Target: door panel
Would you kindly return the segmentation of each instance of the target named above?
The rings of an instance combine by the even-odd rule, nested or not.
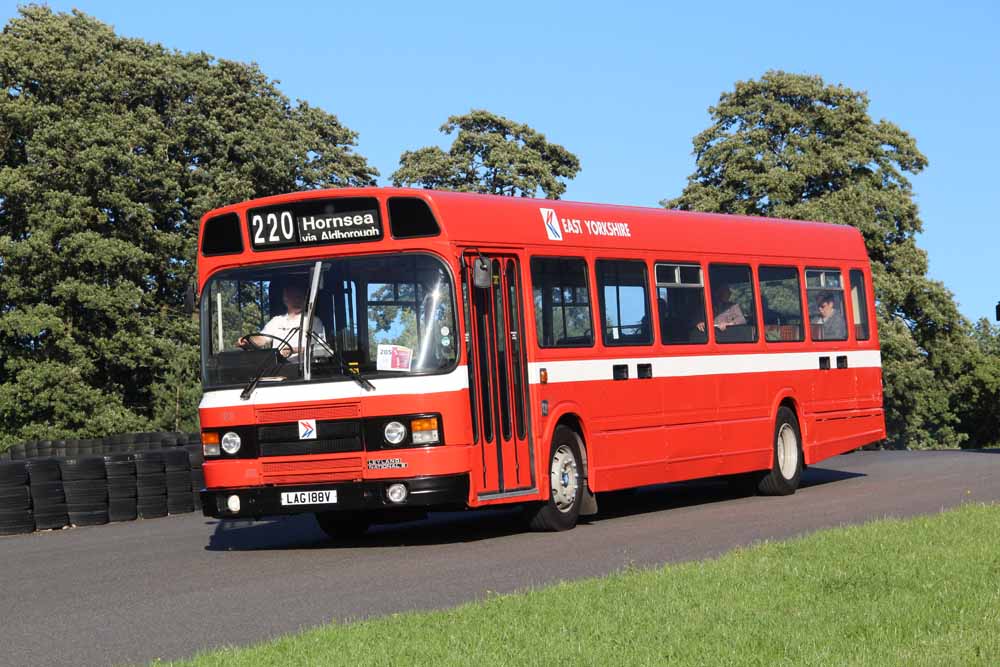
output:
[[[526,358],[522,341],[524,320],[521,293],[520,267],[516,257],[505,255],[481,254],[477,252],[465,255],[466,281],[472,293],[472,359],[475,369],[475,408],[481,427],[480,451],[483,468],[481,495],[503,493],[534,487],[533,460],[530,449],[530,433],[527,410]],[[475,288],[472,277],[472,265],[481,256],[489,263],[491,281],[489,288]]]

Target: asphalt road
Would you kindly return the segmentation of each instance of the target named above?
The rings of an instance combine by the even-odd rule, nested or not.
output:
[[[969,501],[1000,501],[1000,452],[861,452],[831,459],[806,472],[800,492],[787,498],[736,497],[720,482],[673,484],[599,498],[602,514],[564,534],[521,533],[517,515],[509,510],[434,515],[425,521],[376,528],[364,539],[342,544],[328,541],[308,516],[261,522],[221,522],[194,515],[0,538],[0,665],[105,665],[182,658],[222,644],[248,644],[333,620],[349,620],[407,610],[448,607],[486,595],[614,572],[626,566],[644,566],[709,557],[756,541],[782,539],[823,528],[885,517],[931,513]]]

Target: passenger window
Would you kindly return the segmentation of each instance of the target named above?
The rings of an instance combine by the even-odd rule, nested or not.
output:
[[[706,343],[708,339],[707,329],[704,325],[706,319],[703,272],[700,266],[692,265],[657,263],[655,267],[658,313],[662,344],[681,344]]]
[[[723,343],[755,342],[757,338],[757,329],[751,267],[744,265],[718,265],[712,264],[709,273],[712,301],[713,321],[716,342]]]
[[[868,321],[868,316],[866,294],[864,276],[862,271],[856,269],[850,271],[851,291],[851,297],[855,335],[856,340],[861,341],[870,339]]]
[[[590,305],[586,261],[581,259],[547,258],[531,258],[531,271],[537,339],[540,347],[589,347],[593,345],[593,327]]]
[[[645,262],[632,260],[597,260],[596,267],[604,345],[612,346],[635,345],[647,345],[652,343],[652,329],[649,313],[648,292]]]
[[[810,306],[811,334],[815,341],[833,340],[847,340],[846,318],[844,312],[844,298],[842,278],[840,270],[826,269],[806,269],[807,299]]]
[[[795,342],[804,340],[803,312],[798,270],[794,267],[760,267],[758,273],[762,305],[762,315],[766,342]]]

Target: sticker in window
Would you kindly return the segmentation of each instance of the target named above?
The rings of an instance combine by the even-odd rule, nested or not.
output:
[[[412,361],[412,349],[403,346],[379,344],[377,350],[377,365],[376,367],[378,371],[401,371],[410,372]]]

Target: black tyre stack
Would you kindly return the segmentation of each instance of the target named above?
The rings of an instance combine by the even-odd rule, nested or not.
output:
[[[99,456],[81,456],[75,459],[63,459],[60,463],[70,523],[77,526],[106,524],[109,520],[106,472],[103,458]]]
[[[31,508],[31,498],[28,483],[27,467],[25,461],[0,462],[0,535],[8,535],[33,532],[35,528],[34,518]]]
[[[70,524],[67,503],[59,460],[54,458],[34,458],[26,462],[35,522],[37,530],[60,529]]]
[[[113,522],[134,520],[138,517],[136,464],[134,455],[126,453],[104,454],[103,459],[106,471],[109,508],[109,520]]]
[[[185,447],[188,453],[191,469],[191,483],[194,509],[197,510],[202,510],[200,491],[205,488],[205,480],[203,468],[204,459],[202,446],[199,433],[188,434],[187,443]]]
[[[137,504],[138,516],[145,519],[162,517],[167,515],[168,511],[167,498],[167,488],[164,457],[162,450],[151,450],[147,451],[138,451],[134,454],[137,477]]]
[[[191,481],[191,467],[187,450],[181,447],[175,447],[163,450],[167,491],[168,514],[191,513],[194,509]]]

